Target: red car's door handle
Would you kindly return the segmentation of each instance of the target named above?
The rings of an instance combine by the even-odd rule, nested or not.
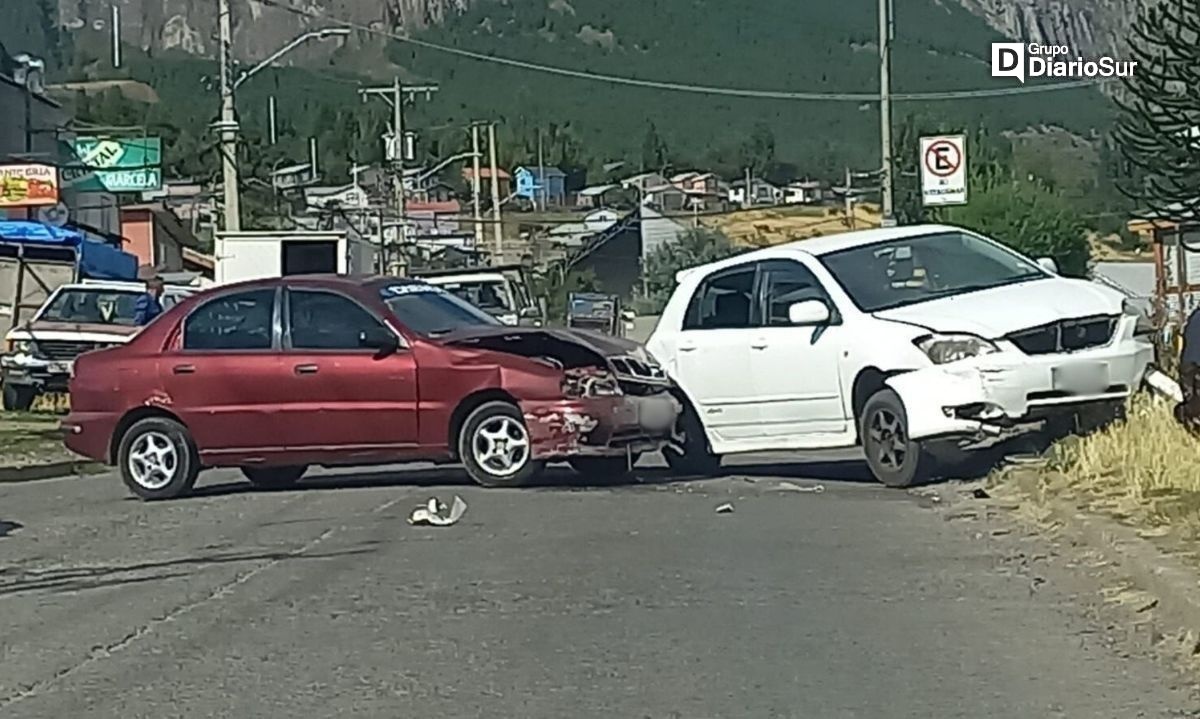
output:
[[[192,374],[196,371],[194,365],[176,365],[172,368],[173,374]]]
[[[315,364],[301,364],[294,367],[295,373],[299,375],[308,374],[314,374],[318,372],[319,367]]]

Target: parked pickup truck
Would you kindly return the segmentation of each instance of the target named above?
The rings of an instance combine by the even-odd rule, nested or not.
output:
[[[513,326],[542,326],[545,314],[532,297],[522,266],[516,265],[469,269],[443,270],[414,273],[416,278],[442,289],[468,302],[493,316],[503,324]]]
[[[3,407],[7,410],[28,410],[40,394],[66,392],[73,362],[77,356],[87,351],[124,344],[141,328],[134,325],[135,303],[145,291],[145,284],[138,282],[108,281],[85,281],[80,283],[65,284],[55,289],[29,321],[7,332],[5,353],[0,359],[0,373],[3,379]],[[192,288],[166,286],[161,301],[165,310],[194,292]]]

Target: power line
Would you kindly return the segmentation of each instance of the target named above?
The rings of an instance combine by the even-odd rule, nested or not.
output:
[[[288,5],[278,0],[260,0],[261,3],[312,20],[329,22],[363,32],[381,36],[421,48],[483,62],[567,77],[620,85],[690,93],[750,98],[800,101],[879,102],[881,97],[878,93],[796,92],[723,87],[640,79],[578,70],[476,52],[439,44],[380,29]],[[931,101],[1012,96],[1093,87],[1113,80],[1078,80],[1059,83],[1008,88],[912,93],[890,93],[892,101]]]

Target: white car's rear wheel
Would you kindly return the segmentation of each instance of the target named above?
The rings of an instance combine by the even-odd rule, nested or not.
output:
[[[860,436],[871,472],[880,482],[890,487],[910,487],[928,478],[933,460],[919,443],[909,437],[907,415],[902,401],[893,390],[881,390],[870,397],[864,407],[860,420]]]

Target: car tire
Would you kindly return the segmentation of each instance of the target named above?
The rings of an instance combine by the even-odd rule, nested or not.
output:
[[[29,387],[16,386],[5,383],[2,390],[3,400],[3,409],[7,411],[28,411],[32,406],[37,396],[37,391]]]
[[[711,477],[721,474],[721,456],[713,453],[699,417],[689,404],[685,403],[677,423],[676,436],[662,451],[664,459],[673,473],[685,476]]]
[[[486,487],[517,487],[527,485],[541,472],[545,465],[544,461],[534,459],[531,437],[520,410],[508,402],[494,401],[482,404],[470,413],[463,424],[458,437],[458,454],[470,478],[479,485]]]
[[[145,500],[161,500],[177,498],[190,492],[199,474],[200,466],[196,448],[186,428],[175,420],[162,417],[153,417],[137,421],[122,435],[118,448],[118,467],[125,485],[137,496]]]
[[[628,479],[632,473],[627,456],[606,456],[604,457],[578,457],[568,460],[572,469],[590,483],[599,484],[611,484],[620,483]],[[632,464],[636,464],[639,455],[635,453],[632,458]]]
[[[241,467],[242,474],[256,487],[262,489],[281,489],[293,486],[300,480],[308,469],[307,465],[294,466],[248,467]]]
[[[860,417],[859,433],[871,473],[879,481],[888,487],[901,488],[911,487],[930,478],[934,460],[920,443],[909,438],[906,410],[899,396],[889,388],[877,392],[867,400]]]

